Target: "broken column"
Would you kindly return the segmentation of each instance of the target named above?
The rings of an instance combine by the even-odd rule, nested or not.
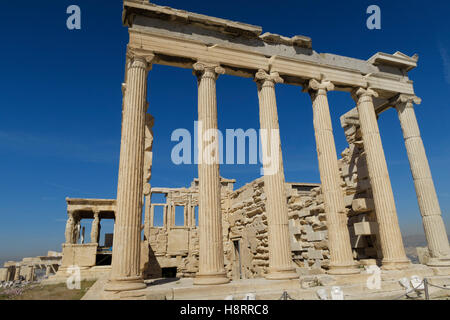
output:
[[[141,224],[142,216],[143,196],[144,141],[145,129],[145,117],[147,106],[146,98],[147,94],[147,77],[154,55],[137,49],[129,48],[127,53],[129,58],[125,91],[125,101],[123,110],[122,131],[118,183],[116,221],[115,220],[112,264],[109,282],[105,286],[106,291],[118,291],[142,289],[146,287],[143,281],[140,270]]]
[[[367,164],[373,195],[377,220],[379,228],[379,236],[383,257],[381,266],[385,269],[401,269],[407,267],[410,262],[407,258],[405,252],[397,215],[393,193],[379,130],[373,102],[373,97],[379,96],[374,90],[369,89],[360,88],[354,92],[357,98],[357,106],[364,147],[366,154]]]
[[[335,144],[330,113],[327,96],[327,91],[334,90],[334,85],[329,81],[318,81],[314,79],[309,82],[309,90],[313,104],[313,120],[321,181],[328,232],[330,256],[330,264],[328,273],[333,274],[353,274],[359,272],[353,259],[349,233],[347,225],[347,221],[346,210],[344,204],[343,191],[340,185],[340,178]]]
[[[229,282],[224,267],[224,256],[222,230],[221,195],[219,169],[219,149],[217,115],[216,86],[216,81],[219,75],[225,73],[224,69],[217,64],[201,62],[198,62],[193,65],[194,73],[198,79],[198,120],[199,124],[198,151],[199,201],[199,270],[194,280],[194,284],[220,284]]]
[[[430,258],[427,264],[431,266],[450,266],[450,249],[446,229],[441,215],[441,211],[432,176],[419,128],[414,109],[413,103],[420,104],[421,100],[418,97],[401,94],[398,99],[395,106],[397,110],[403,134],[411,171],[413,178],[419,207],[422,217],[424,229],[427,241]]]
[[[263,158],[264,184],[265,193],[267,197],[266,204],[266,210],[268,222],[269,264],[266,276],[267,279],[288,279],[299,278],[294,268],[291,256],[290,239],[288,224],[288,216],[287,199],[285,191],[285,182],[280,139],[275,90],[275,83],[281,83],[283,80],[276,71],[269,74],[264,70],[260,70],[255,74],[255,79],[258,89],[260,116],[261,142]]]

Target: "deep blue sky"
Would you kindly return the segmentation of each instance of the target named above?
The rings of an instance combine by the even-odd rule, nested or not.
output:
[[[0,12],[1,48],[0,53],[1,87],[0,133],[0,260],[44,253],[48,250],[60,250],[63,241],[66,216],[65,197],[115,198],[119,157],[121,112],[121,83],[123,79],[127,29],[121,25],[122,1],[92,0],[5,1]],[[299,34],[311,37],[315,51],[366,59],[379,51],[393,54],[397,50],[409,55],[420,54],[419,67],[410,73],[417,94],[424,101],[416,111],[433,174],[445,221],[450,226],[450,173],[447,166],[450,161],[449,130],[450,48],[448,15],[450,4],[446,1],[433,2],[417,1],[234,1],[162,1],[158,4],[262,26],[264,31],[290,36]],[[196,118],[196,81],[189,70],[154,65],[149,77],[149,112],[155,116],[154,156],[152,186],[187,186],[196,175],[196,166],[175,166],[170,161],[170,152],[175,143],[170,141],[171,132],[179,127],[193,130],[193,122]],[[277,97],[286,180],[292,182],[319,182],[310,98],[297,87],[278,85]],[[380,117],[379,123],[402,230],[406,233],[422,233],[421,220],[400,127],[395,110],[389,110]],[[259,128],[256,85],[250,80],[222,75],[217,84],[219,128]],[[338,116],[355,106],[348,93],[332,92],[329,96],[338,153],[347,147]],[[237,179],[238,188],[259,176],[259,166],[238,166],[222,165],[221,176]],[[82,12],[82,30],[70,32],[66,27],[66,8],[72,4],[80,5]],[[372,4],[380,5],[382,13],[382,30],[367,30],[366,25],[366,8]]]

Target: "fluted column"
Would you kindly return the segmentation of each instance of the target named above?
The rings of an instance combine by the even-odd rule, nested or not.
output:
[[[91,229],[91,243],[99,243],[99,236],[100,218],[100,212],[98,211],[94,211],[94,218],[92,222]]]
[[[309,91],[313,104],[313,120],[321,181],[322,192],[324,197],[325,212],[327,223],[330,254],[330,265],[328,273],[333,274],[348,274],[359,273],[355,263],[353,257],[347,223],[346,209],[344,203],[343,191],[340,185],[340,177],[335,144],[329,107],[327,96],[327,91],[334,90],[334,85],[329,81],[318,81],[313,79],[309,83]]]
[[[128,53],[129,60],[127,74],[122,124],[122,133],[120,157],[117,198],[117,206],[113,248],[112,267],[109,281],[105,287],[106,291],[117,291],[141,289],[146,287],[141,276],[140,265],[141,229],[143,193],[144,140],[147,87],[147,77],[154,55],[129,48]]]
[[[401,269],[407,267],[410,262],[406,257],[399,225],[393,193],[379,130],[373,102],[373,97],[379,96],[374,90],[370,89],[359,88],[355,93],[358,98],[357,106],[364,147],[366,155],[368,169],[374,200],[376,216],[378,224],[380,243],[383,256],[382,265],[383,269]]]
[[[396,102],[396,106],[403,134],[408,157],[413,178],[418,202],[428,246],[430,258],[427,264],[431,266],[450,266],[450,252],[449,243],[445,226],[441,215],[441,211],[432,176],[419,128],[414,109],[413,103],[420,104],[420,98],[414,96],[400,95]]]
[[[264,180],[264,190],[266,197],[266,212],[268,224],[269,267],[266,276],[267,279],[288,279],[299,278],[293,266],[290,244],[290,236],[288,226],[288,214],[287,199],[285,191],[285,182],[280,139],[275,90],[275,83],[279,83],[284,82],[276,71],[269,74],[263,70],[259,70],[254,77],[257,84],[258,90],[260,117],[261,139],[262,152],[263,156]]]
[[[151,186],[150,182],[151,178],[152,160],[153,156],[152,150],[153,142],[153,133],[154,117],[148,113],[146,114],[145,125],[144,152],[144,174],[143,181],[144,185],[143,189],[144,205],[144,215],[145,219],[144,224],[144,231],[145,239],[149,240],[150,232],[150,228],[152,224],[150,216],[151,216]]]
[[[224,73],[224,69],[216,64],[198,62],[193,65],[194,73],[198,79],[198,120],[202,130],[199,130],[198,147],[199,203],[199,270],[194,280],[194,284],[220,284],[229,282],[224,267],[224,256],[222,232],[221,198],[218,149],[219,145],[217,133],[218,126],[217,119],[216,82],[219,75]]]
[[[75,222],[74,211],[68,211],[68,218],[66,223],[65,236],[66,244],[71,244],[75,243],[74,237],[75,227]]]

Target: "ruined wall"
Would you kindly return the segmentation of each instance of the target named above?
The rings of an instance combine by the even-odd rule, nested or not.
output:
[[[350,236],[354,257],[362,263],[369,263],[368,259],[381,259],[381,251],[377,242],[378,229],[376,220],[374,204],[365,155],[359,123],[358,119],[349,119],[343,116],[341,121],[349,147],[342,152],[342,157],[339,161],[339,166],[343,180],[344,196],[345,205],[348,211],[348,224]]]
[[[267,221],[265,205],[264,179],[261,177],[236,190],[232,190],[234,181],[230,184],[227,179],[222,179],[222,196],[221,200],[225,265],[226,272],[230,279],[251,278],[263,277],[269,264]],[[343,151],[338,162],[342,181],[341,185],[348,217],[348,227],[354,258],[362,264],[371,264],[381,257],[380,250],[377,244],[377,226],[371,189],[358,119],[342,116],[341,123],[349,146]],[[293,261],[299,273],[324,273],[328,268],[330,261],[326,215],[320,184],[286,183],[285,187],[288,207],[290,240]],[[161,277],[161,268],[177,267],[177,276],[193,278],[198,270],[198,228],[191,224],[184,227],[165,226],[161,227],[151,227],[148,242],[143,249],[150,258],[146,268],[148,277]],[[168,196],[167,205],[182,204],[188,205],[193,208],[198,205],[198,183],[196,179],[189,189],[173,189]],[[186,194],[192,195],[189,202]]]
[[[263,277],[268,266],[269,253],[268,248],[267,220],[265,208],[266,196],[264,192],[264,182],[262,177],[229,194],[230,207],[227,214],[228,234],[227,249],[225,253],[226,259],[226,269],[231,279]],[[316,184],[304,184],[286,183],[286,188],[289,216],[289,228],[291,235],[291,245],[294,262],[300,267],[313,267],[317,260],[328,258],[327,248],[324,248],[326,236],[326,226],[320,213],[320,201],[319,190]]]
[[[145,221],[144,225],[148,227],[141,249],[141,266],[145,278],[157,278],[163,275],[163,268],[176,268],[176,273],[177,277],[194,277],[198,271],[199,257],[199,230],[195,220],[195,208],[198,207],[198,179],[195,179],[189,188],[154,188],[161,193],[166,194],[165,215],[163,227],[150,226],[150,221]],[[233,190],[233,185],[235,180],[221,178],[222,206],[224,245],[225,251],[229,248],[229,244],[227,240],[228,230],[225,217],[228,210],[228,196]],[[175,206],[182,206],[185,208],[184,220],[184,226],[175,226]],[[145,219],[153,219],[154,218],[149,216]]]

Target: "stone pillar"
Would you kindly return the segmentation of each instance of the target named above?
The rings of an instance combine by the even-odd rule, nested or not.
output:
[[[422,216],[423,224],[428,246],[430,258],[427,264],[431,266],[450,266],[450,252],[449,243],[445,226],[441,215],[441,211],[424,146],[415,114],[413,103],[420,104],[421,100],[414,96],[400,95],[396,102],[396,106],[403,134],[408,157],[413,178],[420,211]]]
[[[49,277],[51,273],[51,267],[52,266],[48,265],[46,267],[46,277]]]
[[[198,121],[200,127],[198,141],[198,164],[199,186],[199,270],[194,280],[194,284],[221,284],[229,282],[224,267],[224,256],[222,232],[221,195],[220,185],[218,148],[219,144],[217,133],[218,126],[217,121],[216,82],[219,75],[224,73],[224,69],[216,64],[198,62],[193,66],[194,73],[198,78]]]
[[[313,79],[309,83],[309,90],[313,104],[313,119],[315,134],[322,191],[324,198],[325,213],[327,222],[330,256],[330,264],[328,273],[333,274],[350,274],[359,273],[355,263],[353,257],[347,223],[347,212],[345,208],[344,201],[343,191],[340,185],[341,183],[336,150],[329,107],[327,96],[327,91],[334,90],[334,85],[329,81],[323,81],[319,82]]]
[[[155,207],[152,203],[150,207],[149,222],[149,228],[154,227],[154,209]]]
[[[74,244],[75,242],[74,236],[75,230],[75,222],[74,211],[68,211],[68,218],[66,223],[65,236],[66,244]]]
[[[29,266],[28,268],[28,272],[26,278],[26,280],[31,282],[34,281],[34,266]]]
[[[383,256],[382,265],[383,269],[401,269],[407,267],[410,263],[405,254],[401,233],[399,226],[395,203],[383,148],[380,135],[372,97],[377,97],[378,95],[374,90],[370,89],[359,88],[355,93],[358,98],[357,109],[358,109],[360,125],[366,157],[370,181],[372,189],[379,232],[379,237]]]
[[[145,126],[144,153],[144,183],[143,192],[145,208],[144,214],[145,218],[144,225],[144,231],[145,239],[149,239],[151,223],[150,224],[151,208],[151,187],[150,182],[151,176],[152,160],[153,152],[152,154],[153,138],[153,133],[152,129],[154,124],[154,119],[152,115],[146,113]]]
[[[15,268],[14,273],[15,271],[14,276],[14,281],[16,281],[20,280],[20,267],[21,269],[20,265],[16,265]]]
[[[147,106],[146,98],[147,94],[147,77],[154,55],[129,48],[128,52],[129,58],[122,124],[122,133],[118,182],[116,220],[114,230],[114,235],[112,264],[109,282],[105,286],[106,291],[118,291],[142,289],[146,287],[143,281],[140,270],[141,226],[143,201],[144,151],[145,117]]]
[[[288,279],[299,278],[293,266],[290,244],[290,236],[288,226],[288,212],[284,173],[281,148],[275,90],[275,83],[284,82],[276,71],[269,74],[263,70],[259,70],[255,76],[255,81],[257,82],[260,114],[261,142],[263,157],[264,179],[264,189],[266,197],[266,210],[268,225],[269,265],[266,276],[267,279]]]
[[[163,228],[167,228],[168,226],[168,216],[169,208],[167,204],[163,206]]]
[[[100,223],[100,215],[99,217],[100,212],[98,211],[94,211],[94,219],[91,226],[91,243],[99,243],[99,239]]]

